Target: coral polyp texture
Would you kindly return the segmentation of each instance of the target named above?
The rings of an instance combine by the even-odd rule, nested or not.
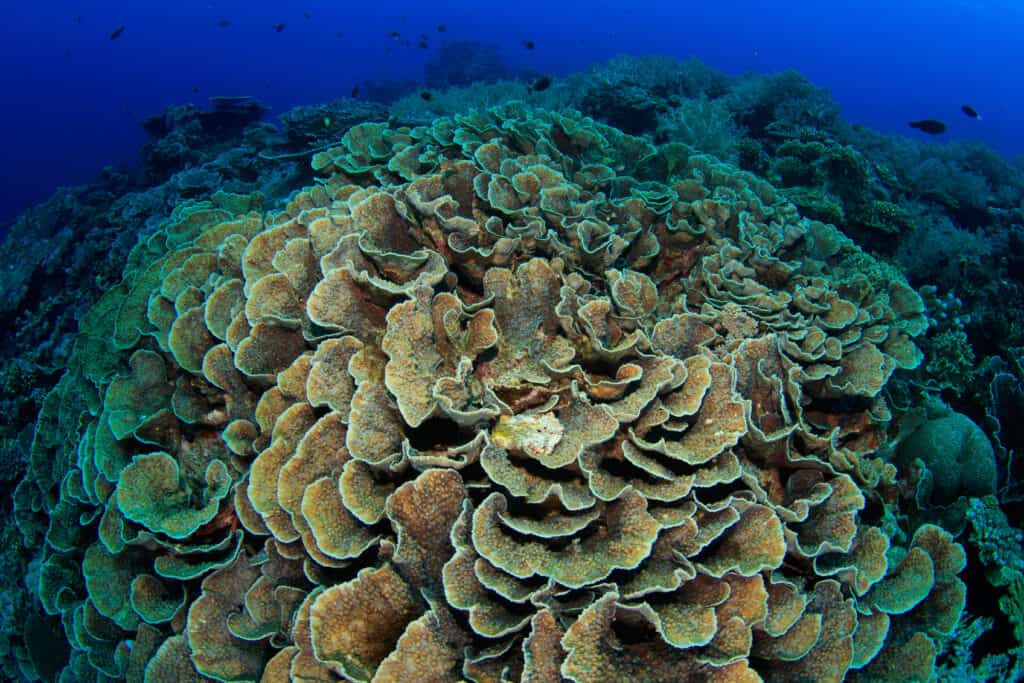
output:
[[[223,194],[179,207],[164,228],[135,247],[122,281],[85,316],[68,372],[45,403],[33,445],[30,472],[16,492],[17,519],[26,537],[45,546],[34,583],[42,607],[63,629],[71,650],[61,680],[198,681],[755,681],[926,680],[935,662],[938,636],[951,633],[964,606],[963,549],[942,529],[927,524],[900,536],[873,524],[895,497],[896,469],[876,455],[888,438],[890,412],[882,391],[893,372],[920,363],[914,340],[926,327],[921,298],[829,225],[805,219],[765,182],[679,145],[658,147],[573,113],[554,113],[513,104],[408,129],[364,123],[312,160],[318,183],[295,193],[281,212],[263,214],[254,198]],[[28,640],[23,666],[40,668],[47,644]]]

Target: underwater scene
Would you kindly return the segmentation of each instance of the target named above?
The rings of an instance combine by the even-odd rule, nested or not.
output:
[[[1024,11],[1009,2],[718,3],[441,3],[100,2],[12,1],[0,32],[1,135],[7,161],[0,170],[0,681],[62,683],[225,683],[984,682],[1024,681],[1024,46]]]

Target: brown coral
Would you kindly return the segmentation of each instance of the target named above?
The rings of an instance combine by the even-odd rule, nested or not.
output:
[[[715,681],[773,679],[840,680],[854,669],[867,678],[909,652],[930,667],[933,635],[948,633],[963,605],[962,550],[935,528],[920,529],[898,566],[888,565],[889,538],[859,519],[866,494],[895,475],[873,453],[886,438],[887,409],[880,392],[896,368],[914,365],[921,312],[909,287],[848,268],[861,254],[830,225],[806,221],[759,179],[676,147],[657,148],[584,118],[512,106],[408,130],[370,124],[351,129],[341,146],[315,155],[320,184],[296,193],[282,212],[260,216],[229,197],[181,209],[160,235],[137,248],[134,268],[104,306],[117,312],[82,339],[110,335],[121,349],[115,360],[98,362],[84,341],[47,419],[86,427],[66,440],[38,437],[31,476],[19,488],[20,522],[30,535],[34,511],[96,527],[77,534],[53,523],[39,589],[46,611],[64,615],[74,653],[69,668],[117,677],[140,667],[124,653],[145,637],[152,676],[230,680],[676,680],[687,675]],[[75,559],[85,552],[84,580],[76,579]],[[159,501],[146,500],[147,487],[167,492]]]

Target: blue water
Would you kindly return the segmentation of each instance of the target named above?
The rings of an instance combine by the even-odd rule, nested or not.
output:
[[[105,164],[132,165],[145,135],[138,122],[166,106],[191,101],[203,105],[211,95],[256,95],[279,113],[298,104],[330,100],[348,94],[354,84],[365,79],[422,79],[424,64],[444,41],[471,40],[496,44],[510,66],[559,75],[623,53],[694,57],[730,74],[793,68],[830,90],[849,120],[883,131],[924,137],[906,126],[909,119],[940,118],[950,126],[941,140],[979,139],[1006,156],[1024,153],[1024,40],[1024,9],[1012,2],[780,2],[562,2],[523,0],[505,3],[423,2],[73,2],[6,0],[0,26],[0,143],[5,161],[0,167],[0,222],[44,198],[58,186],[91,181]],[[984,116],[981,121],[967,119],[958,109],[968,102]],[[393,30],[413,40],[408,48],[388,37]],[[429,35],[430,49],[415,46],[420,32]],[[126,29],[112,42],[108,34],[122,24]],[[271,27],[280,21],[287,25],[279,34]],[[217,27],[222,18],[231,21],[229,28]]]

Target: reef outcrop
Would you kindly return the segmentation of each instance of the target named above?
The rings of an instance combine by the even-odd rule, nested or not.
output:
[[[584,117],[512,104],[409,129],[362,123],[311,161],[318,183],[295,193],[282,211],[266,213],[249,197],[225,193],[179,206],[167,223],[133,249],[123,279],[86,314],[66,373],[43,405],[26,478],[16,491],[16,519],[26,537],[45,547],[35,585],[51,625],[61,624],[70,648],[64,676],[80,681],[394,681],[814,680],[924,680],[934,667],[937,637],[951,633],[965,604],[964,551],[946,531],[926,523],[905,537],[876,522],[896,499],[895,467],[878,456],[892,414],[882,391],[894,372],[921,363],[915,340],[927,327],[921,298],[832,226],[805,218],[765,181],[679,145],[656,146]],[[29,641],[23,666],[46,667]]]

